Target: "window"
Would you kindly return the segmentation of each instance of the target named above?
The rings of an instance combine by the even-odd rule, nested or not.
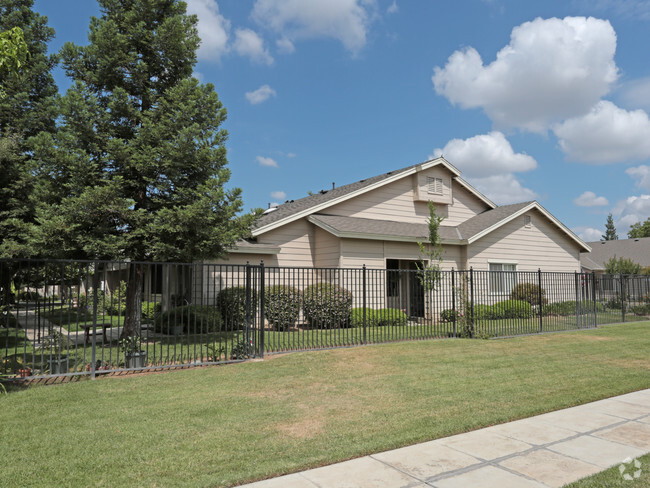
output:
[[[443,195],[443,182],[442,178],[427,177],[427,185],[429,194],[434,194]]]
[[[489,267],[490,275],[489,279],[490,289],[490,293],[495,294],[510,294],[516,283],[516,271],[517,265],[510,263],[489,263]]]
[[[532,226],[532,221],[531,216],[527,215],[525,215],[524,218],[524,224],[525,228],[531,228]]]

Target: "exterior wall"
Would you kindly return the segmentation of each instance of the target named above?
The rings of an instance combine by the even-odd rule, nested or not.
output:
[[[536,211],[532,211],[527,214],[532,220],[530,228],[525,228],[523,215],[506,224],[470,245],[468,249],[468,264],[476,270],[488,270],[490,262],[517,263],[517,271],[536,271],[540,268],[544,271],[571,272],[580,271],[579,248],[577,244],[563,233],[540,213]]]
[[[314,264],[316,267],[323,268],[338,268],[340,263],[341,251],[340,239],[326,231],[318,227],[315,227],[315,241]]]
[[[327,209],[327,213],[335,215],[415,223],[424,223],[429,215],[427,201],[416,201],[418,185],[418,181],[426,181],[426,177],[444,177],[443,181],[449,182],[452,174],[441,168],[432,168],[418,174],[407,177],[334,206]],[[452,205],[437,204],[439,214],[445,217],[444,225],[457,225],[489,208],[487,205],[459,184],[451,181]]]
[[[280,247],[280,251],[277,257],[277,266],[305,267],[314,267],[315,235],[314,226],[304,218],[268,232],[259,237],[258,242],[275,246]]]

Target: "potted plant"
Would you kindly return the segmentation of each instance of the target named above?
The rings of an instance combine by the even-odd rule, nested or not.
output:
[[[125,368],[130,369],[141,368],[145,367],[146,363],[147,352],[142,349],[142,340],[141,336],[126,336],[120,341],[125,353]]]
[[[59,331],[51,331],[49,335],[43,338],[42,349],[50,351],[50,356],[48,360],[49,364],[49,372],[53,375],[63,374],[68,372],[68,357],[66,354],[62,354],[65,343],[65,338]]]

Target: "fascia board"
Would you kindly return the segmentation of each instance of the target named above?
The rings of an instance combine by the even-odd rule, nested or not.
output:
[[[269,254],[274,255],[279,254],[281,248],[270,246],[259,246],[261,247],[249,248],[240,248],[236,247],[228,251],[231,253],[254,254]]]
[[[443,158],[437,158],[425,162],[385,179],[368,186],[314,206],[262,227],[252,230],[252,236],[258,236],[294,221],[318,212],[332,206],[368,192],[421,171],[441,164],[449,169],[457,178],[460,173],[457,169]]]
[[[461,177],[457,175],[456,180],[462,186],[473,194],[493,209],[497,207],[497,205]]]

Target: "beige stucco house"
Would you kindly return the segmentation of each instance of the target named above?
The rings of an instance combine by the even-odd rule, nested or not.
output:
[[[439,215],[445,216],[440,228],[443,247],[443,269],[509,270],[526,271],[580,271],[580,253],[589,251],[590,247],[535,201],[499,207],[461,178],[460,171],[441,157],[279,205],[264,212],[252,233],[253,240],[239,243],[224,263],[239,264],[264,262],[268,266],[293,266],[327,268],[356,268],[365,265],[369,268],[408,269],[422,258],[416,242],[428,240],[428,201],[434,201]]]

